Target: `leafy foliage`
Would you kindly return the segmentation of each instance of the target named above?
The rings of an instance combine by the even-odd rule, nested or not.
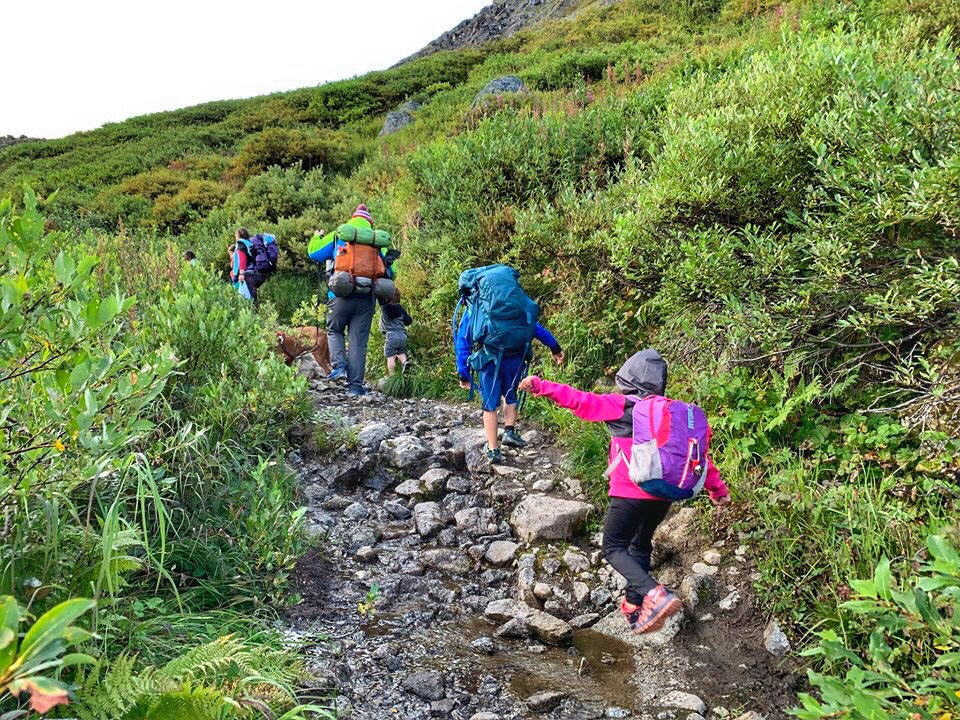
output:
[[[824,658],[831,673],[810,672],[810,683],[820,691],[822,702],[807,694],[800,695],[804,708],[793,711],[794,715],[805,720],[834,717],[870,720],[877,718],[929,719],[948,717],[960,710],[960,684],[956,670],[960,662],[960,631],[956,619],[960,613],[960,556],[945,536],[933,535],[927,540],[930,559],[922,564],[918,573],[904,582],[895,582],[889,562],[885,557],[878,565],[872,579],[850,582],[858,598],[844,603],[842,607],[859,621],[844,639],[832,629],[819,633],[819,644],[803,654]]]

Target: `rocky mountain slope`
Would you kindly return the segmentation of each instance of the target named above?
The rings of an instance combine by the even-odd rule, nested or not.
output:
[[[9,135],[0,136],[0,148],[6,147],[25,142],[37,141],[37,138],[31,138],[24,135],[17,136]]]
[[[486,460],[475,407],[421,399],[399,400],[375,393],[357,400],[322,378],[305,355],[303,370],[312,374],[313,400],[342,445],[332,453],[312,458],[307,450],[292,452],[287,461],[299,475],[312,531],[322,539],[320,550],[300,560],[293,582],[304,602],[289,611],[292,636],[326,638],[307,657],[322,690],[339,696],[338,706],[357,718],[500,720],[536,716],[561,720],[600,718],[692,719],[783,718],[799,678],[779,658],[789,646],[780,630],[755,607],[750,585],[757,577],[749,551],[734,538],[705,539],[698,529],[699,513],[694,507],[679,505],[658,534],[655,558],[657,578],[680,590],[686,610],[659,632],[639,637],[629,632],[616,606],[626,582],[602,560],[596,515],[576,480],[568,475],[564,454],[539,430],[527,430],[528,448],[509,452],[506,464],[492,467]]]
[[[477,46],[492,40],[508,37],[541,21],[565,16],[581,4],[581,0],[497,0],[472,17],[462,22],[433,41],[420,51],[405,59],[399,64],[443,50],[454,50],[469,46]]]

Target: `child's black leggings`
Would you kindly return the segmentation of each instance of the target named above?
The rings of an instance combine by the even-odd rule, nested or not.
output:
[[[608,563],[627,580],[626,600],[636,606],[642,603],[644,595],[658,585],[650,574],[650,562],[654,531],[667,515],[672,503],[668,501],[612,497],[605,516],[602,546],[604,556]]]

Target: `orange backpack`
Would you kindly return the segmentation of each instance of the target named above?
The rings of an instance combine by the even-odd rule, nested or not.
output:
[[[348,272],[353,278],[364,277],[374,280],[386,277],[386,267],[380,249],[374,246],[353,242],[344,242],[335,258],[334,267],[334,272]]]

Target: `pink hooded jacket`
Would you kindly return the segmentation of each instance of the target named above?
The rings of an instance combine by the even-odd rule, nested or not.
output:
[[[656,351],[648,350],[637,353],[617,373],[617,386],[633,395],[616,394],[599,394],[578,390],[568,385],[551,382],[533,375],[531,393],[548,398],[560,406],[570,410],[579,418],[592,422],[606,422],[612,434],[608,462],[613,464],[621,452],[629,458],[632,445],[632,416],[634,401],[632,396],[642,396],[652,394],[662,395],[666,385],[666,364]],[[635,485],[629,477],[627,463],[619,461],[610,476],[608,493],[611,497],[662,500],[645,492]],[[713,500],[730,494],[712,460],[708,457],[704,487]]]

